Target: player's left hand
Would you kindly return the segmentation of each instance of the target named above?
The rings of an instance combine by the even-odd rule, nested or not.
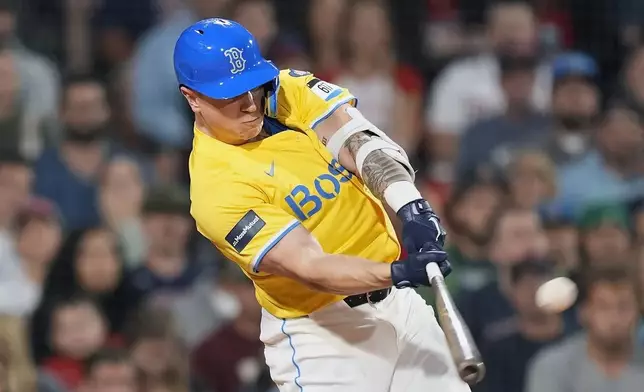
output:
[[[408,253],[412,253],[420,251],[423,246],[429,242],[435,247],[439,249],[443,248],[445,242],[446,234],[440,223],[438,216],[434,213],[427,201],[423,199],[419,199],[407,204],[400,209],[397,214],[402,223],[402,233],[403,245]]]

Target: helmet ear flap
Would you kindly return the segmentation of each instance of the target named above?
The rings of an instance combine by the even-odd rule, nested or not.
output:
[[[278,76],[264,85],[266,93],[277,93],[277,91],[279,88],[279,76]]]
[[[265,113],[270,117],[276,117],[277,113],[277,100],[279,88],[279,76],[264,85],[265,93]]]

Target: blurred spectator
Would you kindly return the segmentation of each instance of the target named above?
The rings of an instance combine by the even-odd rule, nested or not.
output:
[[[642,170],[642,162],[644,158],[644,130],[641,119],[636,112],[625,106],[618,105],[609,109],[605,115],[597,136],[597,148],[587,154],[580,160],[563,166],[559,173],[559,198],[564,201],[581,206],[597,202],[628,202],[644,194],[644,178]]]
[[[492,241],[489,245],[488,251],[488,255],[491,261],[499,268],[507,267],[527,258],[539,258],[544,257],[549,249],[549,245],[539,217],[537,213],[533,211],[516,208],[509,208],[505,207],[497,211],[496,216],[492,216],[491,221],[491,229]]]
[[[139,166],[134,160],[124,157],[118,157],[111,160],[107,165],[101,179],[99,194],[99,202],[102,219],[111,230],[118,235],[119,241],[122,247],[124,261],[128,267],[136,267],[144,257],[145,249],[145,240],[142,225],[142,208],[145,190]]]
[[[49,277],[51,283],[48,287],[52,295],[70,295],[76,292],[83,292],[97,300],[109,323],[110,329],[115,332],[120,331],[123,326],[129,310],[136,306],[136,300],[127,283],[127,273],[122,259],[118,242],[114,234],[105,228],[100,227],[72,233],[66,242],[53,268]]]
[[[52,374],[70,390],[74,390],[82,385],[84,362],[97,352],[108,340],[108,329],[104,318],[96,304],[86,297],[78,296],[73,298],[57,300],[52,307],[50,323],[52,327],[48,339],[51,345],[51,355],[45,358],[42,365],[44,369]]]
[[[61,20],[64,8],[61,0],[19,0],[20,5],[17,9],[18,22],[17,33],[21,40],[28,47],[42,54],[51,60],[55,61],[56,65],[61,64],[64,58],[62,46],[63,46],[63,32],[64,26]]]
[[[617,9],[619,20],[618,22],[621,35],[621,39],[624,45],[632,47],[642,44],[644,36],[643,35],[642,26],[644,26],[644,5],[642,2],[635,0],[621,0],[617,2]]]
[[[644,245],[644,198],[636,200],[631,207],[632,221],[632,227],[635,240],[638,245]]]
[[[186,354],[176,338],[173,324],[170,313],[155,307],[146,307],[136,314],[126,332],[126,339],[133,360],[140,373],[139,382],[139,392],[188,392],[189,383],[188,374],[188,359]]]
[[[25,326],[22,319],[15,317],[0,315],[0,386],[3,391],[11,392],[15,391],[26,392],[66,392],[57,380],[45,372],[38,371],[30,358]]]
[[[459,20],[458,9],[458,2],[454,0],[430,0],[426,2],[427,12],[427,22],[424,31],[424,50],[427,56],[433,62],[441,62],[453,58],[467,49],[467,42],[462,24]]]
[[[555,203],[550,203],[542,206],[540,210],[543,224],[548,240],[550,251],[549,258],[555,261],[558,268],[564,271],[574,271],[579,267],[580,259],[579,249],[580,249],[579,233],[577,227],[576,217],[570,206],[562,206]]]
[[[132,86],[131,75],[129,72],[128,63],[126,63],[116,69],[108,75],[107,79],[108,99],[111,107],[113,128],[112,137],[119,145],[130,153],[135,154],[143,159],[147,158],[153,148],[135,130],[131,111],[132,103],[131,84]]]
[[[271,386],[270,377],[264,364],[263,351],[263,344],[257,339],[260,333],[261,309],[256,301],[253,284],[235,264],[229,262],[222,267],[220,280],[226,291],[232,294],[236,303],[237,313],[231,321],[217,330],[213,331],[192,353],[191,360],[193,371],[198,380],[210,389],[219,392],[228,392],[248,391],[266,392]]]
[[[571,12],[579,10],[570,7],[570,1],[550,0],[533,0],[529,2],[535,7],[535,14],[538,21],[538,34],[540,46],[544,52],[548,53],[569,47],[574,43],[574,32],[571,25]],[[460,0],[461,16],[470,29],[470,35],[475,35],[480,33],[476,27],[481,24],[485,14],[485,10],[491,4],[502,2],[511,2],[515,0]],[[475,39],[477,37],[470,37],[470,40]]]
[[[190,202],[188,194],[181,188],[170,186],[165,186],[151,189],[143,207],[143,224],[147,245],[146,254],[141,266],[134,270],[132,274],[132,283],[139,296],[147,297],[151,300],[173,300],[180,294],[188,290],[197,279],[201,271],[200,266],[193,261],[188,251],[187,246],[193,223],[189,215]]]
[[[25,200],[27,200],[31,193],[33,178],[33,172],[30,163],[19,153],[15,150],[10,150],[2,149],[0,152],[0,261],[7,253],[7,246],[12,243],[12,231],[16,216]]]
[[[513,150],[521,148],[530,148],[541,145],[548,136],[547,130],[550,122],[548,117],[534,110],[531,101],[531,94],[534,89],[536,75],[537,59],[531,56],[502,56],[498,59],[500,72],[500,82],[502,93],[506,102],[506,108],[504,113],[476,122],[466,129],[460,142],[459,154],[457,164],[457,175],[461,177],[472,171],[479,170],[488,165],[492,168],[501,169],[508,165],[512,157]]]
[[[126,350],[114,348],[104,348],[89,358],[85,366],[84,380],[83,385],[82,392],[138,392],[137,377],[137,372],[133,361]]]
[[[28,199],[31,189],[33,174],[29,163],[16,150],[4,150],[0,151],[0,296],[2,304],[0,312],[16,313],[16,304],[20,310],[25,308],[14,301],[4,302],[12,297],[11,293],[17,288],[13,280],[17,275],[21,275],[20,261],[16,253],[15,232],[16,219],[24,203]],[[29,293],[31,289],[20,288],[28,302],[35,299]],[[15,309],[10,310],[7,305]]]
[[[63,43],[65,52],[64,63],[64,68],[67,73],[74,73],[89,72],[93,70],[94,66],[94,62],[92,50],[93,32],[92,19],[98,5],[95,1],[79,0],[64,0],[62,6],[64,14],[62,16],[64,31],[64,39]]]
[[[291,35],[283,38],[278,46],[271,51],[272,60],[279,69],[312,70],[313,66],[306,47],[303,44],[296,36]]]
[[[638,342],[644,347],[644,247],[640,246],[636,254],[637,259],[635,269],[637,282],[638,294],[638,301],[640,308],[640,312],[642,316],[642,319],[640,323],[638,337]]]
[[[527,367],[530,360],[539,350],[560,340],[568,332],[562,314],[549,313],[538,307],[535,301],[536,290],[544,283],[554,277],[554,264],[548,261],[538,260],[528,260],[517,264],[511,268],[511,275],[508,295],[516,314],[513,327],[505,335],[489,345],[486,351],[484,359],[486,366],[486,376],[483,383],[474,388],[476,392],[484,391],[497,392],[518,392],[523,390]]]
[[[56,125],[59,95],[59,76],[55,66],[38,54],[24,47],[16,36],[17,13],[21,3],[16,0],[5,0],[0,3],[0,81],[0,129],[0,143],[3,148],[17,149],[28,158],[36,158],[43,148],[58,141],[58,130]]]
[[[106,318],[109,331],[115,333],[121,332],[128,315],[138,305],[138,298],[135,291],[129,285],[124,265],[119,252],[116,236],[104,228],[95,228],[74,232],[70,235],[53,265],[47,279],[43,296],[44,300],[35,314],[32,323],[32,342],[37,360],[48,353],[47,337],[51,328],[49,321],[53,305],[51,299],[61,298],[69,298],[79,294],[85,295],[94,299]]]
[[[618,97],[623,99],[642,116],[644,113],[644,46],[640,46],[633,51],[625,64],[617,84],[617,89]]]
[[[314,66],[314,72],[324,78],[326,78],[327,73],[335,73],[341,66],[342,58],[340,50],[341,44],[340,34],[343,30],[343,18],[347,5],[347,0],[317,0],[313,1],[309,1],[310,6],[308,12],[308,23],[310,43],[309,44]]]
[[[202,342],[206,336],[219,328],[221,324],[236,317],[239,312],[239,302],[234,293],[236,281],[229,282],[226,274],[214,274],[208,273],[203,275],[186,293],[176,300],[172,306],[173,317],[176,322],[177,332],[179,336],[190,349]],[[230,260],[219,260],[221,267],[225,271]]]
[[[427,62],[433,63],[432,59],[428,58],[423,47],[424,42],[424,31],[426,24],[429,20],[428,16],[432,15],[430,10],[431,0],[410,0],[403,2],[395,0],[384,0],[387,6],[394,30],[393,37],[395,41],[394,45],[397,49],[396,56],[398,60],[407,64],[413,64],[418,67],[427,65]]]
[[[247,28],[253,35],[257,41],[258,45],[264,56],[271,57],[270,52],[274,45],[278,34],[278,28],[275,18],[275,10],[271,0],[236,0],[233,5],[233,9],[231,13],[231,18]]]
[[[568,3],[557,0],[537,0],[532,2],[535,4],[535,12],[539,21],[539,38],[542,49],[547,53],[555,53],[563,49],[572,47],[574,39],[571,23],[571,11]]]
[[[29,315],[36,309],[40,300],[43,287],[51,263],[58,252],[62,241],[62,233],[59,215],[54,205],[47,200],[37,198],[28,201],[18,214],[15,230],[15,247],[8,248],[0,264],[0,314]]]
[[[520,209],[501,209],[490,221],[491,240],[488,245],[488,259],[497,269],[497,279],[492,281],[473,291],[462,291],[457,301],[463,317],[471,331],[472,335],[483,355],[488,352],[489,347],[512,333],[514,326],[514,310],[509,298],[511,291],[511,268],[516,264],[529,259],[540,259],[548,253],[546,238],[538,217],[536,213]]]
[[[95,19],[98,25],[97,34],[100,60],[105,61],[105,68],[110,69],[128,60],[134,49],[135,41],[154,23],[156,16],[155,11],[157,0],[109,0],[98,5]]]
[[[92,47],[94,36],[95,21],[93,17],[99,6],[100,2],[83,0],[20,0],[20,36],[24,38],[29,46],[45,54],[50,58],[54,59],[60,68],[66,72],[89,72],[94,64]]]
[[[418,145],[420,125],[423,82],[419,73],[412,67],[399,63],[395,57],[396,52],[393,46],[392,29],[389,13],[381,0],[359,0],[350,2],[348,13],[347,34],[344,60],[347,64],[334,75],[317,75],[347,88],[358,98],[361,112],[377,126],[385,132],[411,154]]]
[[[184,174],[181,170],[188,166],[185,163],[185,157],[177,150],[169,148],[162,148],[155,152],[153,159],[154,161],[154,174],[153,183],[160,186],[165,185],[175,185],[183,181],[182,175]]]
[[[557,193],[557,184],[556,173],[554,165],[547,155],[537,150],[531,151],[520,151],[516,153],[507,168],[507,174],[509,186],[511,203],[516,207],[525,209],[534,210],[555,197]]]
[[[447,248],[454,268],[451,278],[447,280],[451,293],[456,297],[461,289],[471,291],[481,288],[494,279],[496,272],[492,265],[487,259],[487,248],[490,238],[490,222],[504,201],[503,191],[498,183],[493,180],[482,177],[475,177],[458,185],[449,199],[444,216],[449,229],[449,244]]]
[[[591,270],[586,274],[582,291],[580,318],[586,333],[568,339],[555,347],[549,348],[537,355],[529,370],[526,392],[581,392],[638,391],[644,383],[644,352],[642,346],[635,344],[635,330],[639,317],[636,286],[634,278],[628,269],[610,267]]]
[[[527,2],[516,2],[502,2],[492,5],[488,11],[487,30],[491,51],[482,55],[457,61],[441,72],[431,89],[426,110],[425,121],[430,132],[429,147],[434,164],[433,176],[436,180],[449,182],[453,180],[452,166],[456,160],[458,141],[465,130],[477,120],[503,113],[507,104],[503,95],[499,81],[499,65],[498,58],[499,54],[523,56],[536,54],[536,30],[534,12]],[[537,68],[532,99],[532,103],[537,110],[543,110],[549,107],[551,83],[550,67],[545,64]]]
[[[579,222],[582,262],[586,266],[594,267],[609,264],[624,265],[631,257],[631,234],[629,228],[629,217],[627,207],[617,204],[591,205],[582,212]]]
[[[177,87],[172,58],[176,39],[187,26],[200,19],[217,16],[225,16],[225,7],[230,0],[186,0],[186,7],[174,13],[170,17],[148,31],[140,40],[131,59],[132,64],[132,107],[133,119],[137,131],[155,143],[176,148],[188,148],[192,140],[192,114],[181,96]]]
[[[64,139],[59,148],[45,151],[36,164],[36,177],[35,192],[56,202],[62,213],[66,228],[70,230],[80,229],[96,225],[100,222],[97,203],[98,196],[96,184],[101,169],[110,152],[107,140],[110,111],[107,101],[105,88],[98,80],[92,77],[81,76],[69,79],[65,85],[61,113],[64,129]]]
[[[598,83],[603,93],[607,94],[614,90],[618,74],[623,65],[625,59],[631,49],[628,45],[633,45],[622,40],[619,22],[618,10],[623,4],[623,0],[616,1],[596,0],[567,0],[571,11],[571,27],[574,31],[575,41],[575,48],[591,55],[600,65],[601,73]]]
[[[592,147],[592,139],[599,113],[600,95],[596,82],[599,72],[597,65],[593,59],[585,54],[572,52],[560,55],[553,61],[553,76],[554,80],[552,102],[553,130],[549,132],[547,142],[544,147],[558,166],[569,163],[581,158]]]

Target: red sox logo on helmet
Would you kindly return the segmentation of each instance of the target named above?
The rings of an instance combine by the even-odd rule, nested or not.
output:
[[[246,61],[243,56],[243,50],[235,47],[225,50],[224,55],[228,58],[230,62],[232,67],[230,72],[233,74],[236,74],[243,71],[245,69]]]

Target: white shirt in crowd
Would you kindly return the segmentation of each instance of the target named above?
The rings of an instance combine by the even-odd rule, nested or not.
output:
[[[13,240],[11,236],[8,232],[0,230],[0,314],[7,314],[17,316],[25,316],[30,314],[34,311],[40,300],[41,294],[41,287],[30,279],[23,271],[19,257],[15,252]]]
[[[392,137],[391,133],[394,128],[392,122],[393,121],[392,110],[394,104],[396,89],[394,78],[383,75],[379,75],[365,79],[360,79],[347,75],[343,75],[334,82],[339,85],[348,89],[358,100],[361,113],[379,128]]]
[[[425,120],[432,130],[460,135],[471,125],[478,120],[503,113],[506,106],[505,98],[501,89],[499,80],[500,72],[498,62],[493,55],[481,55],[475,57],[459,60],[446,67],[439,75],[435,81],[429,93],[428,104],[425,115]],[[535,109],[546,112],[550,107],[552,84],[552,78],[550,66],[544,63],[538,67],[532,98]]]

